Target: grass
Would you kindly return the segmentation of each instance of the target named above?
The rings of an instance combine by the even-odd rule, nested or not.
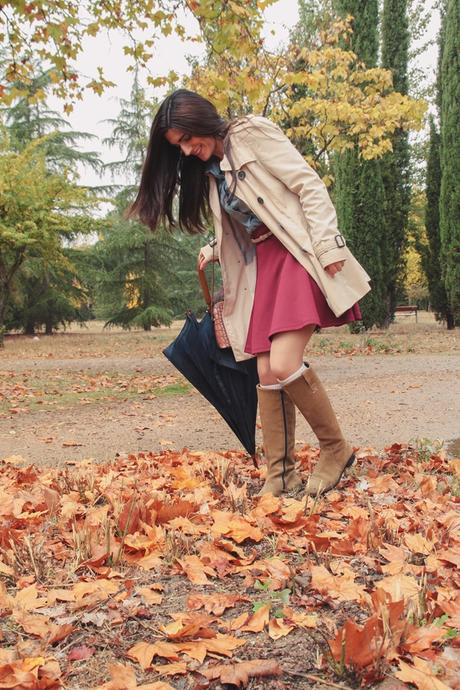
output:
[[[139,359],[160,356],[165,346],[175,338],[182,326],[182,322],[175,322],[171,328],[162,327],[153,329],[149,332],[139,331],[125,331],[117,329],[104,330],[102,321],[92,321],[84,327],[74,325],[66,331],[50,336],[38,335],[38,340],[29,336],[11,335],[6,337],[4,350],[0,352],[0,365],[12,360],[49,359],[114,358],[128,360],[134,357]],[[433,315],[427,312],[420,312],[417,324],[413,318],[405,316],[400,317],[385,331],[374,329],[368,332],[355,334],[350,333],[347,326],[331,329],[323,329],[312,337],[308,350],[318,354],[356,355],[439,352],[447,352],[459,351],[458,331],[447,331],[445,326],[436,322]]]
[[[174,375],[161,376],[131,372],[106,371],[89,373],[66,369],[52,369],[46,372],[40,371],[7,372],[0,384],[0,416],[14,411],[18,412],[68,408],[83,404],[92,404],[104,401],[118,401],[151,398],[162,396],[184,395],[190,391],[191,387],[187,382]]]

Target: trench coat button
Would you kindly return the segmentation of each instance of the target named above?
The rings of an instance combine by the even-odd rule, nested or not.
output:
[[[243,171],[239,171],[237,175],[239,180],[244,180],[246,176],[246,173]]]
[[[263,204],[264,204],[264,200],[263,198],[259,196],[257,199],[258,203]]]

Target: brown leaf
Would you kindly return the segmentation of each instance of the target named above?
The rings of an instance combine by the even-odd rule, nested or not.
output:
[[[440,640],[444,637],[446,631],[443,627],[433,626],[425,626],[417,628],[410,633],[405,640],[403,645],[412,655],[422,651],[433,648],[432,647],[433,642]]]
[[[241,631],[253,632],[255,633],[262,632],[265,627],[269,624],[270,603],[261,606],[249,619],[245,625],[240,628]]]
[[[271,618],[269,621],[269,637],[274,640],[276,640],[289,634],[294,628],[294,626],[287,623],[283,619],[279,618]]]
[[[95,653],[96,649],[92,647],[88,647],[85,645],[77,646],[72,648],[68,654],[67,657],[69,661],[76,661],[85,660],[91,657]]]
[[[162,675],[170,675],[183,674],[187,673],[187,664],[184,662],[175,662],[168,664],[156,664],[153,668],[154,671]]]
[[[389,576],[379,581],[376,585],[376,589],[381,589],[390,594],[392,600],[394,601],[407,600],[418,596],[420,588],[415,578],[410,576],[400,573],[395,575]]]
[[[340,628],[334,640],[330,641],[330,649],[337,662],[342,660],[347,664],[359,668],[364,668],[375,661],[379,654],[379,644],[380,636],[379,623],[376,614],[366,621],[363,627],[361,628],[351,620],[347,620],[342,628]]]
[[[212,516],[214,523],[212,527],[212,533],[216,536],[223,535],[234,540],[239,544],[248,539],[258,542],[263,539],[263,532],[258,528],[249,523],[246,519],[241,516],[223,511],[213,511]]]
[[[194,555],[189,555],[177,560],[181,566],[190,581],[197,585],[208,584],[208,579],[206,574],[215,575],[214,570],[208,566],[205,566],[198,556]]]
[[[352,570],[348,568],[342,576],[336,576],[330,573],[324,566],[311,566],[311,577],[312,575],[311,587],[329,596],[343,600],[354,600],[367,602],[369,598],[362,585],[356,584],[354,581],[355,576]]]
[[[270,659],[255,659],[253,660],[240,662],[233,664],[222,664],[205,669],[200,669],[200,673],[210,680],[219,678],[221,683],[235,685],[238,687],[245,687],[251,678],[278,676],[282,674],[282,670],[278,662]]]
[[[399,661],[401,671],[396,671],[394,674],[397,678],[405,682],[413,683],[421,690],[453,690],[434,675],[435,673],[427,662],[415,656],[414,661],[415,666],[411,666],[403,661]]]
[[[145,642],[139,642],[129,649],[127,653],[128,658],[138,661],[144,671],[150,666],[154,657],[157,656],[174,661],[178,661],[179,659],[178,652],[180,647],[176,644],[167,642],[161,640],[153,644]]]
[[[421,535],[409,533],[404,536],[404,542],[411,552],[415,553],[419,553],[424,555],[428,555],[433,549],[434,544]]]
[[[212,613],[218,616],[222,615],[226,609],[234,607],[238,603],[245,601],[249,601],[248,597],[237,594],[232,594],[218,593],[211,595],[192,593],[187,600],[188,609],[197,610],[203,607],[207,613]]]

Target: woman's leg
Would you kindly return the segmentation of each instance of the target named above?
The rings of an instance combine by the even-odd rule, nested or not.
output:
[[[257,362],[260,384],[258,388],[259,409],[262,431],[264,450],[267,466],[267,472],[265,482],[259,494],[272,493],[276,496],[300,488],[302,483],[295,470],[294,448],[295,442],[295,407],[293,402],[285,393],[270,368],[270,353],[266,352],[257,356]]]
[[[309,325],[299,330],[280,333],[273,335],[270,353],[270,374],[278,382],[287,379],[302,368],[303,362],[304,351],[315,329],[316,325]]]
[[[308,482],[307,490],[312,496],[328,490],[338,483],[345,468],[353,462],[354,458],[351,446],[345,440],[326,392],[320,380],[310,366],[303,363],[304,350],[315,328],[307,327],[298,331],[276,334],[273,339],[270,355],[270,376],[276,378],[283,388],[283,392],[289,397],[308,422],[319,440],[320,448],[320,458]]]

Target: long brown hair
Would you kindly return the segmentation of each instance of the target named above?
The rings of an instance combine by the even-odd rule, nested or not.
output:
[[[208,213],[209,182],[205,170],[206,163],[192,155],[184,157],[179,148],[170,144],[165,137],[166,132],[172,128],[180,130],[192,136],[212,136],[223,140],[229,128],[229,123],[220,117],[215,107],[211,102],[194,92],[184,89],[179,89],[167,97],[160,106],[152,123],[146,156],[143,167],[139,190],[136,198],[128,211],[128,217],[135,217],[155,231],[160,222],[168,221],[169,227],[173,229],[177,225],[173,210],[173,201],[179,185],[179,207],[178,222],[180,228],[192,234],[205,231],[204,223]]]

